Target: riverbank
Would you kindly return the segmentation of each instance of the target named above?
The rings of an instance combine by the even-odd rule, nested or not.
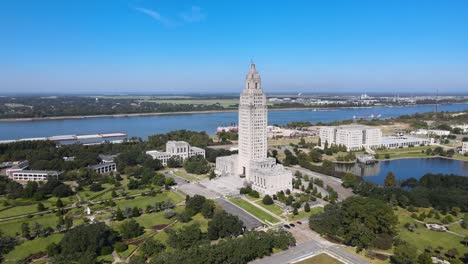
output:
[[[440,155],[434,156],[427,156],[425,153],[424,155],[418,156],[405,156],[392,158],[386,159],[384,158],[380,159],[376,159],[380,162],[381,161],[389,161],[407,159],[419,159],[424,158],[422,159],[440,158],[450,160],[455,160],[459,161],[468,162],[468,157],[467,157],[460,155],[455,155],[451,157],[441,156]]]
[[[61,120],[79,120],[83,119],[106,118],[123,118],[132,117],[153,116],[176,115],[204,114],[227,113],[232,112],[236,112],[239,110],[237,108],[235,109],[214,110],[196,111],[165,112],[138,113],[116,114],[85,115],[67,116],[34,117],[16,118],[0,118],[0,122],[25,122],[38,121]],[[350,109],[361,109],[384,108],[394,108],[417,107],[432,106],[432,104],[425,104],[423,105],[392,106],[379,106],[341,107],[319,108],[321,107],[305,107],[283,108],[269,108],[269,112],[280,111],[286,111],[309,110],[314,112],[333,111],[343,110]],[[450,105],[455,105],[459,103],[457,103],[455,103]],[[461,104],[467,104],[465,103],[460,103]]]

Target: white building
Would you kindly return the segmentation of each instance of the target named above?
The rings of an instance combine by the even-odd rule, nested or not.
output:
[[[463,154],[468,153],[468,142],[463,142],[461,152]]]
[[[371,127],[359,125],[345,125],[341,126],[332,126],[322,127],[320,130],[320,138],[322,147],[324,147],[327,142],[329,146],[334,144],[337,145],[345,145],[348,151],[354,151],[359,150],[366,147],[373,148],[377,147],[381,144],[382,134],[381,130],[378,128]]]
[[[193,156],[201,156],[205,157],[205,150],[200,148],[191,146],[187,142],[181,141],[168,141],[166,144],[166,151],[162,152],[154,150],[145,152],[149,155],[154,159],[157,159],[161,161],[162,165],[166,166],[169,159],[174,156],[181,158],[183,160]]]
[[[53,177],[58,179],[60,173],[56,171],[34,170],[20,170],[16,171],[11,171],[8,175],[9,178],[15,181],[23,182],[32,181],[47,181],[49,177]]]
[[[424,129],[419,129],[419,130],[411,132],[411,134],[419,135],[440,136],[448,136],[450,133],[450,131],[446,130],[442,130],[434,129],[430,130]]]
[[[112,162],[104,162],[99,164],[88,167],[95,172],[100,174],[104,174],[116,171],[117,169],[116,163]]]
[[[461,129],[463,133],[468,133],[468,124],[465,124],[461,125],[451,125],[452,130],[454,128],[459,128]]]
[[[288,189],[292,189],[292,173],[288,171],[282,166],[277,164],[275,158],[267,158],[267,117],[268,111],[266,101],[266,97],[261,87],[261,79],[259,73],[256,71],[255,64],[251,64],[251,68],[246,77],[245,87],[240,96],[239,113],[239,154],[226,157],[220,157],[216,159],[216,173],[219,175],[226,175],[232,177],[236,176],[245,177],[246,181],[252,184],[252,188],[257,191],[264,194],[274,194],[279,191]]]
[[[382,140],[381,146],[388,148],[404,148],[412,146],[430,145],[433,143],[433,139],[426,138],[422,138],[407,136],[395,136],[393,137],[383,137]]]

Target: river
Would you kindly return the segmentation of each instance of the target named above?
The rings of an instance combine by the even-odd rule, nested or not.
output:
[[[198,131],[205,131],[210,134],[214,134],[218,126],[227,125],[233,123],[237,123],[238,117],[237,112],[222,112],[220,113],[209,113],[179,114],[148,116],[114,117],[85,118],[81,119],[47,120],[13,122],[0,122],[0,140],[7,140],[38,137],[48,137],[56,135],[85,134],[89,134],[113,132],[122,132],[128,134],[129,137],[135,136],[145,139],[150,135],[167,132],[172,130],[183,129]],[[354,115],[358,116],[369,115],[382,115],[382,118],[389,118],[407,114],[412,114],[418,112],[427,112],[434,111],[435,106],[429,105],[424,106],[396,107],[354,108],[339,109],[323,111],[299,110],[270,110],[268,116],[269,120],[268,124],[284,124],[294,121],[327,122],[351,119]],[[468,104],[439,105],[439,111],[459,111],[468,110]]]

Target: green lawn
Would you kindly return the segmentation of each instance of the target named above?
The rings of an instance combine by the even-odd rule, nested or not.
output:
[[[45,251],[47,246],[52,243],[57,243],[61,240],[64,235],[62,234],[56,234],[43,238],[38,238],[30,241],[26,241],[23,243],[15,247],[15,249],[4,256],[5,260],[5,263],[13,263],[26,257],[34,253]]]
[[[137,247],[137,246],[130,244],[129,246],[128,244],[128,249],[125,251],[118,253],[119,257],[123,259],[125,259],[129,257],[131,253],[132,254],[134,252]]]
[[[7,207],[2,205],[3,211],[1,208],[0,214],[0,218],[4,218],[26,214],[37,213],[37,204],[40,202],[48,209],[52,209],[56,208],[55,204],[58,199],[59,198],[53,197],[46,200],[41,201],[36,201],[28,199],[24,199],[20,198],[21,199],[7,200],[12,205]],[[67,205],[71,203],[76,199],[73,195],[69,197],[63,198],[61,199],[64,204]],[[0,201],[2,204],[5,199],[3,197]]]
[[[295,262],[295,264],[341,264],[343,263],[327,254],[323,253],[317,255],[298,262]]]
[[[120,207],[122,209],[128,207],[132,208],[136,206],[143,209],[148,205],[152,205],[153,206],[155,202],[161,202],[170,199],[176,204],[182,201],[183,199],[178,195],[174,193],[169,191],[166,191],[162,193],[158,193],[155,197],[151,196],[138,196],[133,199],[123,199],[116,201],[116,206]]]
[[[271,212],[275,214],[276,215],[281,216],[283,213],[283,211],[280,206],[276,205],[277,204],[267,205],[263,204],[262,200],[255,202],[257,204]]]
[[[408,212],[400,208],[397,212],[399,219],[398,230],[399,228],[399,237],[403,240],[415,246],[420,250],[423,251],[426,247],[430,246],[433,248],[440,246],[444,248],[444,252],[450,248],[457,248],[459,252],[466,252],[467,248],[463,246],[460,242],[463,238],[450,233],[444,232],[438,232],[429,230],[424,227],[421,223],[417,223],[415,220],[408,216]],[[416,222],[418,227],[411,233],[407,228],[403,227],[405,223],[415,224]]]
[[[291,213],[289,216],[289,220],[291,221],[295,221],[305,219],[307,219],[311,216],[309,215],[320,213],[324,211],[323,207],[314,207],[309,211],[311,212],[299,211],[298,215],[295,215],[295,216]]]
[[[240,198],[231,198],[230,201],[260,219],[264,221],[266,220],[267,221],[271,223],[278,223],[279,221],[278,219],[274,217],[244,200]]]
[[[192,182],[194,181],[198,181],[202,178],[206,177],[206,175],[196,175],[189,173],[186,172],[185,169],[181,168],[177,169],[171,169],[170,171],[174,172],[172,173],[180,177]]]
[[[170,219],[166,219],[164,216],[164,212],[156,212],[158,213],[144,214],[139,217],[135,218],[134,218],[139,224],[148,229],[156,225],[165,224],[169,224],[175,221],[175,218]],[[181,212],[184,210],[184,206],[179,206],[174,210],[177,212]]]

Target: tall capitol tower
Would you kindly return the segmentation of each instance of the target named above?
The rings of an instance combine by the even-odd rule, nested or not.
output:
[[[261,79],[259,74],[257,71],[254,63],[252,63],[249,71],[246,76],[245,87],[242,92],[240,97],[239,112],[239,174],[250,180],[250,176],[249,174],[251,161],[264,161],[267,157],[267,118],[268,112],[267,108],[266,97],[261,87]]]
[[[268,146],[267,143],[267,117],[268,113],[266,97],[261,87],[261,79],[259,74],[256,69],[255,64],[252,63],[250,69],[246,77],[245,86],[240,96],[239,111],[239,150],[238,154],[216,158],[216,168],[215,173],[222,177],[231,177],[231,185],[236,181],[240,186],[248,184],[255,190],[263,194],[273,195],[282,190],[292,189],[292,175],[291,171],[286,170],[282,165],[276,164],[276,159],[271,157],[267,157]]]

